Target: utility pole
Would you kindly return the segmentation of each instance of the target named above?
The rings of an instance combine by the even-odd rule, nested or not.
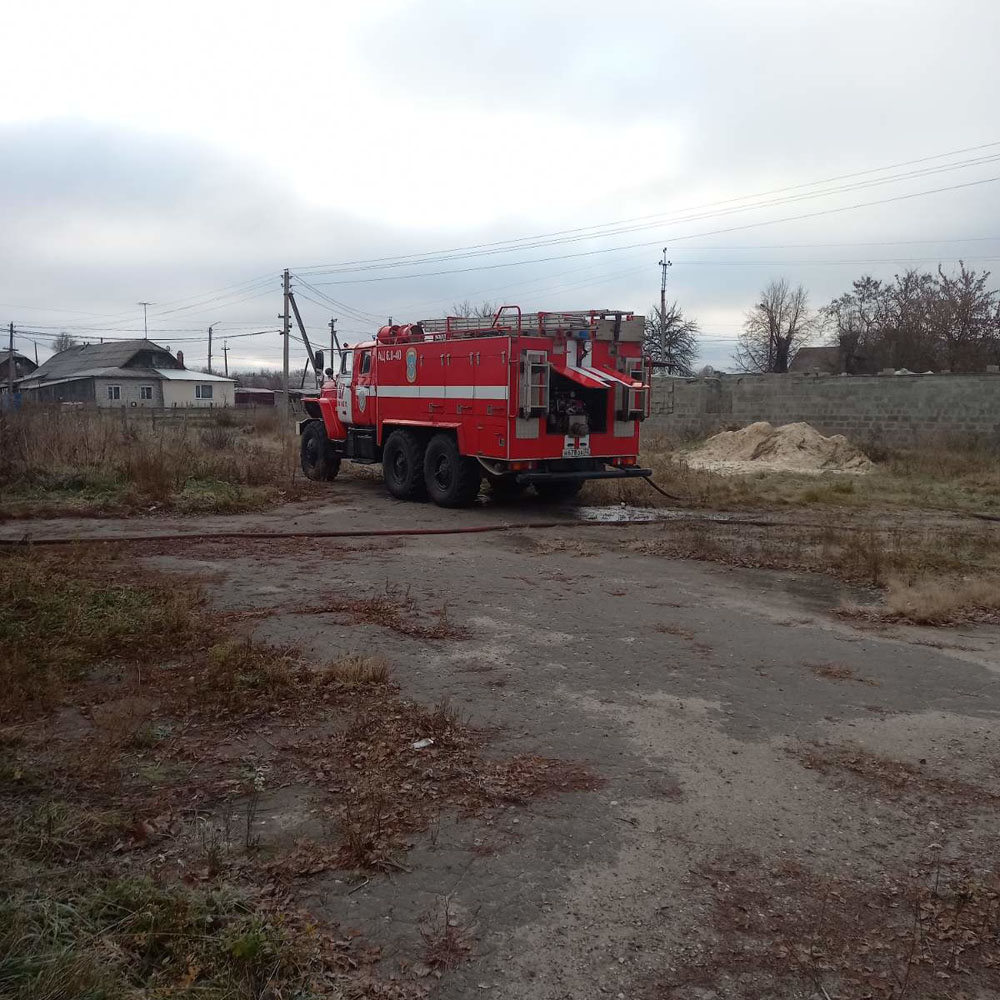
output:
[[[335,356],[339,360],[339,355],[335,353],[338,342],[335,326],[336,328],[337,318],[332,318],[329,325],[330,329],[330,360],[329,365],[335,372],[339,370],[339,364],[334,361]]]
[[[212,374],[212,346],[213,328],[210,324],[208,328],[208,345],[207,364],[208,372]]]
[[[228,353],[229,349],[228,345],[228,341],[224,341],[222,349],[224,356],[224,368],[225,376],[228,377]]]
[[[660,348],[663,356],[660,360],[667,360],[666,355],[667,351],[666,338],[666,294],[667,270],[673,263],[667,259],[667,250],[665,246],[662,253],[662,258],[660,262],[661,276],[660,310],[659,323],[659,336]],[[671,371],[671,367],[668,363],[667,369],[668,375]]]
[[[145,301],[137,303],[143,307],[144,317],[144,338],[148,340],[147,310],[147,307],[156,303]]]
[[[38,358],[38,348],[37,341],[33,341],[35,358],[35,363],[37,367],[39,363]]]
[[[10,395],[11,402],[13,402],[14,382],[14,324],[10,321],[9,328],[9,344],[8,367],[8,392]]]
[[[283,428],[286,435],[290,433],[290,425],[288,419],[290,415],[289,370],[290,324],[290,276],[288,268],[283,271],[283,313],[281,317],[283,322],[283,385],[285,416],[283,423]]]

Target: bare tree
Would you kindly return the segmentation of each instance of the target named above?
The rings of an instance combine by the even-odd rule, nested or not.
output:
[[[747,312],[742,333],[739,338],[734,356],[735,361],[743,371],[757,373],[784,373],[800,347],[816,327],[816,320],[808,306],[808,294],[801,284],[792,289],[784,278],[770,283],[761,293],[760,301]]]
[[[881,281],[866,275],[852,283],[852,291],[843,294],[821,310],[821,317],[834,345],[839,347],[841,359],[841,370],[849,374],[855,374],[876,370],[878,350],[885,321],[885,289]]]
[[[701,332],[697,321],[685,318],[676,301],[666,309],[662,318],[659,307],[654,305],[646,319],[643,347],[643,353],[651,359],[660,373],[690,376],[693,372],[693,365],[697,355],[698,347],[697,339]]]
[[[282,371],[274,369],[261,368],[263,369],[240,372],[234,372],[239,384],[244,387],[278,389],[283,387],[284,380]]]
[[[967,268],[964,262],[960,262],[959,272],[954,277],[947,275],[939,264],[934,298],[930,314],[931,331],[937,344],[942,367],[952,371],[970,371],[979,370],[992,361],[1000,347],[1000,334],[996,322],[1000,305],[998,293],[987,288],[990,272],[978,273]]]
[[[904,368],[915,371],[934,370],[977,371],[1000,358],[1000,291],[989,287],[990,272],[977,273],[960,262],[958,273],[948,274],[940,266],[936,274],[911,270],[895,275],[891,282],[881,282],[866,275],[853,283],[852,290],[836,299],[821,311],[835,342],[840,346],[846,371],[852,373]]]
[[[450,315],[458,317],[467,318],[488,319],[492,321],[497,311],[497,306],[489,301],[485,301],[479,306],[474,306],[470,300],[466,299],[461,302],[457,302],[452,305]]]
[[[78,345],[79,341],[74,338],[64,330],[56,336],[53,342],[53,351],[57,353]]]

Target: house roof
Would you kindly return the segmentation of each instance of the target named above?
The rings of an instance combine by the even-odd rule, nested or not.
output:
[[[832,374],[840,373],[840,349],[834,345],[825,347],[805,347],[800,349],[789,364],[788,368],[789,372],[820,372]]]
[[[19,360],[26,361],[33,364],[32,360],[27,356],[15,349],[13,355],[15,362]],[[0,351],[0,364],[6,363],[11,353],[8,348]]]
[[[169,353],[167,349],[156,343],[143,339],[124,341],[77,345],[61,351],[45,361],[31,376],[32,381],[47,381],[55,379],[90,377],[107,369],[120,369],[141,350],[152,350]],[[145,376],[150,378],[150,369],[145,369]]]
[[[223,381],[234,383],[236,379],[228,377],[185,369],[154,369],[154,375],[160,377],[170,380],[177,380],[197,382],[203,382],[214,381],[219,382]]]

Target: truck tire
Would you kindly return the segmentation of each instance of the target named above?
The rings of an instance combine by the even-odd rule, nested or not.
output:
[[[579,493],[583,485],[583,480],[539,482],[534,484],[535,491],[542,500],[557,502],[572,499]]]
[[[424,478],[424,447],[419,437],[412,432],[404,430],[395,430],[389,435],[384,444],[382,461],[384,478],[387,488],[391,495],[399,499],[417,501],[427,499]]]
[[[454,436],[447,434],[439,434],[431,439],[424,456],[424,477],[428,495],[435,504],[447,507],[458,507],[470,505],[478,495],[482,474],[482,468],[476,459],[460,455]]]
[[[300,459],[303,472],[308,479],[315,481],[332,481],[338,475],[341,459],[333,444],[328,438],[322,420],[314,420],[308,422],[301,434],[300,447]]]

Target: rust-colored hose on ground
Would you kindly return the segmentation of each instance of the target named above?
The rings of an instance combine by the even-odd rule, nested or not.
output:
[[[19,538],[0,538],[0,547],[52,545],[103,544],[169,541],[257,540],[355,538],[453,535],[556,528],[641,527],[652,525],[698,523],[715,523],[723,526],[782,527],[823,529],[830,527],[828,523],[806,522],[708,514],[671,516],[634,520],[580,520],[542,521],[466,526],[423,528],[314,530],[276,532],[264,531],[221,531],[205,533],[173,532],[142,534],[121,534],[99,537],[32,537],[26,534]],[[862,530],[859,526],[841,525],[838,530]]]

